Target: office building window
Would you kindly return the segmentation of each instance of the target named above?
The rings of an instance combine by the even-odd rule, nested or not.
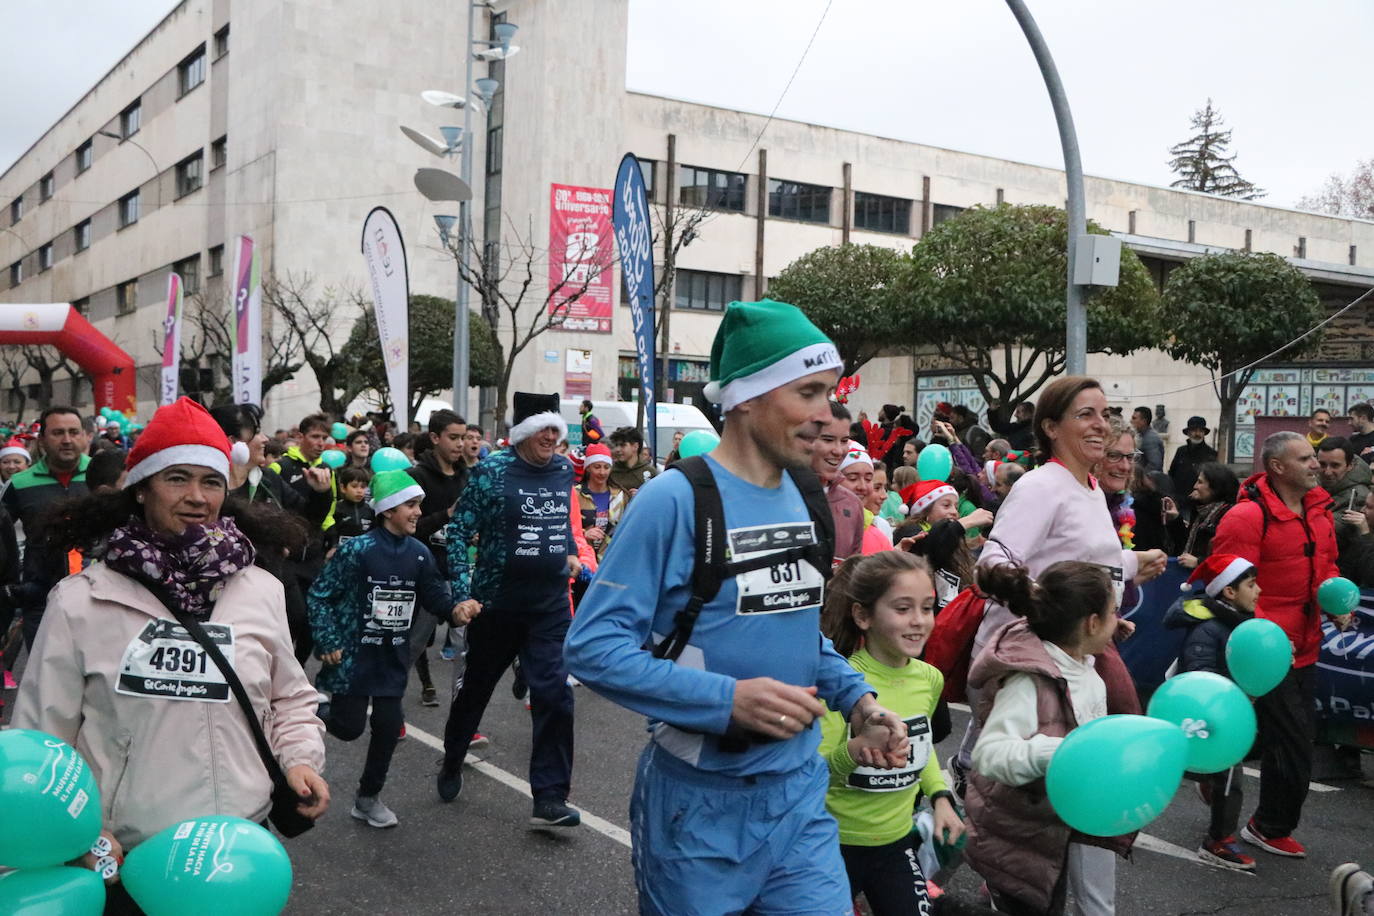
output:
[[[910,234],[910,219],[912,202],[910,200],[856,191],[854,201],[855,206],[854,219],[855,228],[873,231],[906,234]]]
[[[173,270],[181,277],[183,292],[188,296],[200,291],[200,256],[198,254],[174,263]]]
[[[486,175],[492,175],[500,174],[502,170],[503,156],[503,127],[488,128],[486,144]]]
[[[206,61],[205,46],[201,45],[198,49],[181,62],[178,67],[178,77],[179,95],[184,95],[204,82],[205,76]]]
[[[828,223],[830,200],[832,188],[780,180],[769,179],[769,216],[819,223]]]
[[[38,249],[39,272],[43,272],[51,268],[53,264],[53,245],[50,243],[42,246]]]
[[[213,142],[211,149],[211,170],[217,169],[227,164],[227,136],[223,136]]]
[[[120,133],[123,138],[127,138],[133,135],[140,129],[141,121],[141,99],[135,101],[120,114]]]
[[[15,287],[21,284],[23,280],[23,268],[22,261],[16,261],[10,267],[9,275],[10,277],[10,286]]]
[[[82,173],[91,167],[93,158],[93,141],[89,139],[79,146],[75,153],[75,160],[76,170],[78,174]]]
[[[203,152],[198,150],[195,154],[185,159],[176,166],[176,178],[177,196],[180,197],[200,189],[202,185]]]
[[[679,202],[686,206],[744,212],[746,197],[746,175],[738,173],[680,165],[679,170]]]
[[[675,308],[722,311],[728,303],[740,300],[742,293],[742,275],[680,269],[676,273]]]
[[[39,182],[40,198],[40,202],[49,200],[55,194],[55,181],[53,173],[50,172],[42,177]]]
[[[950,205],[932,204],[932,225],[938,225],[943,222],[956,216],[967,208]]]
[[[654,160],[639,158],[637,156],[640,167],[641,174],[645,185],[647,198],[652,202],[654,197],[654,183],[656,164]]]
[[[140,192],[136,190],[119,199],[119,227],[123,228],[137,222],[140,216]]]
[[[223,273],[224,245],[218,245],[209,249],[209,276],[218,276]]]
[[[22,218],[24,211],[24,202],[22,196],[11,201],[10,210],[11,225],[17,224]]]
[[[116,291],[117,315],[124,315],[134,312],[137,308],[137,279],[118,284]]]
[[[73,230],[74,238],[74,249],[78,252],[83,251],[90,247],[91,241],[91,220],[87,219],[76,225]]]
[[[214,34],[214,49],[216,60],[229,52],[229,42],[230,26],[226,24]]]

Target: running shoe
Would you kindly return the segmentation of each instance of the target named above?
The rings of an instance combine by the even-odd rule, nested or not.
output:
[[[1234,836],[1229,836],[1219,840],[1207,840],[1199,847],[1198,854],[1204,860],[1223,867],[1244,871],[1252,871],[1256,868],[1254,859],[1242,852]]]
[[[398,736],[398,741],[403,740],[407,738],[407,733],[405,724],[403,723],[401,726]]]
[[[511,688],[513,696],[518,700],[524,700],[528,694],[528,685],[523,675],[522,668],[518,658],[512,663],[513,678]]]
[[[353,807],[350,813],[352,817],[364,821],[374,828],[386,828],[395,827],[398,823],[398,819],[394,812],[390,809],[376,796],[369,797],[357,796]]]
[[[529,822],[531,826],[544,827],[574,827],[580,825],[580,813],[563,802],[552,799],[535,801],[532,815]]]
[[[444,802],[451,802],[458,797],[462,790],[463,778],[460,764],[450,771],[442,762],[437,778],[437,789],[440,799]]]
[[[1329,882],[1330,891],[1339,916],[1364,916],[1367,910],[1366,902],[1374,892],[1374,878],[1356,863],[1345,863],[1338,866],[1332,871]]]
[[[421,698],[421,702],[423,706],[430,707],[435,707],[440,706],[436,689],[432,686],[422,687]]]
[[[3,688],[8,690],[13,689],[17,689],[17,683],[15,680],[11,671],[5,669],[3,677]]]
[[[1269,837],[1262,834],[1256,826],[1253,818],[1241,829],[1241,838],[1271,854],[1289,857],[1306,857],[1306,851],[1304,847],[1290,836],[1276,837]]]
[[[470,749],[480,749],[488,747],[490,743],[490,739],[486,736],[480,733],[474,733],[469,745]]]
[[[456,657],[456,651],[451,645],[445,644],[440,651],[441,659],[448,661],[453,661]]]

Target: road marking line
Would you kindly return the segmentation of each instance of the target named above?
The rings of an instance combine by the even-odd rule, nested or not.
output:
[[[528,798],[532,798],[532,792],[528,782],[470,753],[466,757],[466,763],[478,771],[515,790]],[[582,824],[628,848],[632,847],[630,833],[617,825],[579,807]],[[436,750],[443,752],[443,744],[441,739],[413,725],[407,725],[407,735]]]
[[[1309,783],[1309,789],[1314,792],[1325,793],[1342,791],[1340,787],[1329,785],[1313,781]],[[952,702],[948,704],[951,709],[955,709],[966,713],[970,713],[970,707],[966,704]],[[1255,778],[1260,776],[1259,770],[1251,767],[1244,767],[1243,771],[1245,775]]]

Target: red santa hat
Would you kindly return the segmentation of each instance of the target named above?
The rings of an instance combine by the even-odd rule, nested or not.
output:
[[[600,443],[595,443],[588,446],[585,451],[583,459],[584,466],[589,466],[596,463],[613,464],[613,460],[609,447]]]
[[[1189,592],[1199,582],[1203,583],[1206,594],[1212,597],[1217,597],[1223,589],[1233,584],[1255,568],[1253,564],[1241,557],[1230,554],[1214,554],[1199,563],[1185,583],[1180,587],[1182,591]]]
[[[12,455],[21,455],[27,460],[31,462],[31,456],[22,439],[16,436],[8,440],[0,451],[0,458]]]
[[[903,489],[900,493],[902,501],[908,505],[908,515],[912,517],[919,515],[943,497],[950,496],[957,496],[957,491],[945,481],[930,480],[920,481]]]
[[[137,440],[126,461],[127,474],[124,486],[129,487],[173,465],[184,464],[205,467],[228,478],[230,446],[225,432],[203,406],[184,396],[171,405],[159,408]]]
[[[999,467],[1007,462],[1000,460],[990,460],[985,462],[983,468],[985,480],[989,485],[995,482],[995,476]]]

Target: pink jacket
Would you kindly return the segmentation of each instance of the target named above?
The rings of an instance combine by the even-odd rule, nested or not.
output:
[[[199,815],[233,815],[260,822],[269,812],[272,786],[238,702],[230,694],[224,703],[119,692],[121,669],[156,620],[174,621],[163,605],[140,584],[97,563],[63,580],[52,590],[19,693],[13,725],[47,732],[75,746],[92,768],[99,784],[104,822],[126,850],[177,821]],[[286,769],[302,763],[322,772],[325,758],[322,722],[317,718],[315,693],[295,659],[286,622],[282,585],[266,571],[253,567],[234,574],[227,581],[208,623],[232,626],[232,660],[279,762]]]

